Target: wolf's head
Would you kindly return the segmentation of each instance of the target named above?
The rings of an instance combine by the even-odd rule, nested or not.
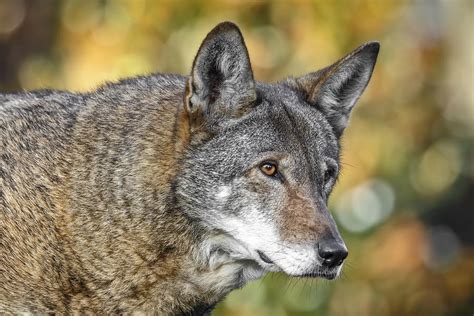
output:
[[[339,140],[348,122],[351,110],[367,85],[372,73],[380,46],[374,42],[363,45],[331,66],[298,78],[290,78],[274,84],[259,83],[254,80],[248,53],[239,29],[234,24],[227,22],[219,25],[209,33],[198,51],[187,86],[184,110],[187,117],[190,138],[187,153],[176,189],[178,201],[187,214],[207,230],[217,232],[235,241],[238,247],[225,247],[223,241],[222,249],[238,260],[252,260],[268,271],[281,271],[294,276],[319,276],[331,279],[338,275],[348,252],[327,206],[327,201],[339,174]]]

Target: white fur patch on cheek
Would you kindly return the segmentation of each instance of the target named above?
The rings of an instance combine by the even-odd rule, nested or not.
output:
[[[252,253],[258,250],[266,251],[270,250],[272,252],[277,250],[276,247],[280,240],[275,225],[266,218],[263,213],[258,211],[256,208],[252,207],[245,210],[240,217],[228,218],[225,222],[225,230],[231,234],[235,238],[246,244],[246,245]]]
[[[216,196],[216,199],[220,201],[225,201],[230,195],[232,191],[232,190],[231,186],[223,185],[218,188]]]

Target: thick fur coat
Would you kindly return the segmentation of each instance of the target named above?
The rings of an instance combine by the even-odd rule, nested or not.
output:
[[[108,84],[90,93],[73,93],[47,90],[0,95],[0,314],[31,313],[35,314],[134,313],[165,315],[210,313],[213,306],[232,290],[270,271],[282,271],[290,275],[333,278],[339,275],[347,250],[325,205],[339,172],[339,140],[352,108],[369,81],[379,49],[378,43],[368,43],[329,67],[299,78],[290,78],[275,84],[260,83],[254,80],[243,38],[235,24],[227,22],[218,25],[205,39],[195,59],[190,76],[155,74]]]

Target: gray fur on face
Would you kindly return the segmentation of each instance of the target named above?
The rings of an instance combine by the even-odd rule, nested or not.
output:
[[[267,257],[275,261],[278,268],[289,274],[311,274],[316,262],[308,260],[308,267],[296,272],[280,255],[295,245],[304,245],[310,257],[309,249],[315,249],[321,240],[329,238],[343,243],[333,219],[326,207],[328,197],[335,183],[339,169],[339,139],[348,123],[350,112],[369,81],[375,62],[379,47],[377,43],[366,44],[334,64],[320,71],[298,78],[291,78],[275,84],[255,83],[255,98],[246,98],[248,91],[254,94],[254,83],[247,51],[238,31],[233,24],[218,27],[210,33],[202,45],[195,60],[191,81],[195,83],[201,72],[207,74],[213,72],[205,83],[199,82],[199,86],[224,86],[231,92],[241,91],[242,98],[235,102],[236,94],[214,89],[191,89],[190,100],[196,100],[193,94],[200,90],[200,100],[207,100],[206,104],[199,103],[197,108],[205,106],[204,127],[213,134],[207,141],[191,147],[184,164],[186,172],[177,177],[177,190],[178,202],[188,215],[199,220],[208,229],[220,231],[238,240],[247,247],[247,259],[258,260],[256,256],[267,248],[270,253]],[[271,178],[259,172],[259,166],[269,161],[278,166],[278,176]],[[235,28],[232,50],[220,49],[208,50],[202,48],[227,46],[229,42],[229,30]],[[262,229],[262,242],[249,238],[252,234],[251,229]],[[215,128],[215,113],[219,113],[219,129]],[[238,67],[226,67],[222,65],[241,65]],[[225,108],[225,112],[219,112],[219,108]],[[282,247],[270,247],[277,243]]]
[[[239,177],[243,177],[250,167],[254,167],[266,159],[279,159],[264,155],[272,151],[275,156],[286,157],[289,165],[288,180],[301,185],[305,183],[313,194],[326,201],[332,188],[339,166],[339,145],[338,140],[347,124],[351,110],[367,85],[374,67],[379,47],[378,43],[373,42],[364,45],[331,66],[299,78],[291,78],[275,84],[254,83],[246,48],[240,33],[234,24],[226,23],[215,28],[205,39],[195,59],[191,79],[192,87],[189,98],[192,102],[193,112],[202,107],[208,116],[205,120],[214,122],[213,115],[221,106],[227,110],[219,113],[219,120],[232,123],[225,128],[221,128],[211,140],[190,150],[186,169],[191,179],[184,175],[180,182],[178,193],[183,194],[183,205],[191,205],[190,212],[202,218],[208,216],[210,222],[223,212],[237,212],[242,206],[228,207],[216,207],[210,202],[219,186],[227,185]],[[331,184],[324,183],[324,173],[329,167],[333,170]],[[241,107],[250,109],[250,113],[241,113],[240,117],[234,117]],[[196,181],[215,184],[214,186],[194,185]]]

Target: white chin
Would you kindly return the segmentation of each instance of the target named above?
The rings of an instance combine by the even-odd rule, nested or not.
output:
[[[248,265],[250,266],[246,266],[242,271],[242,275],[244,279],[244,280],[248,281],[255,280],[260,278],[264,275],[266,274],[267,270],[258,265]]]

